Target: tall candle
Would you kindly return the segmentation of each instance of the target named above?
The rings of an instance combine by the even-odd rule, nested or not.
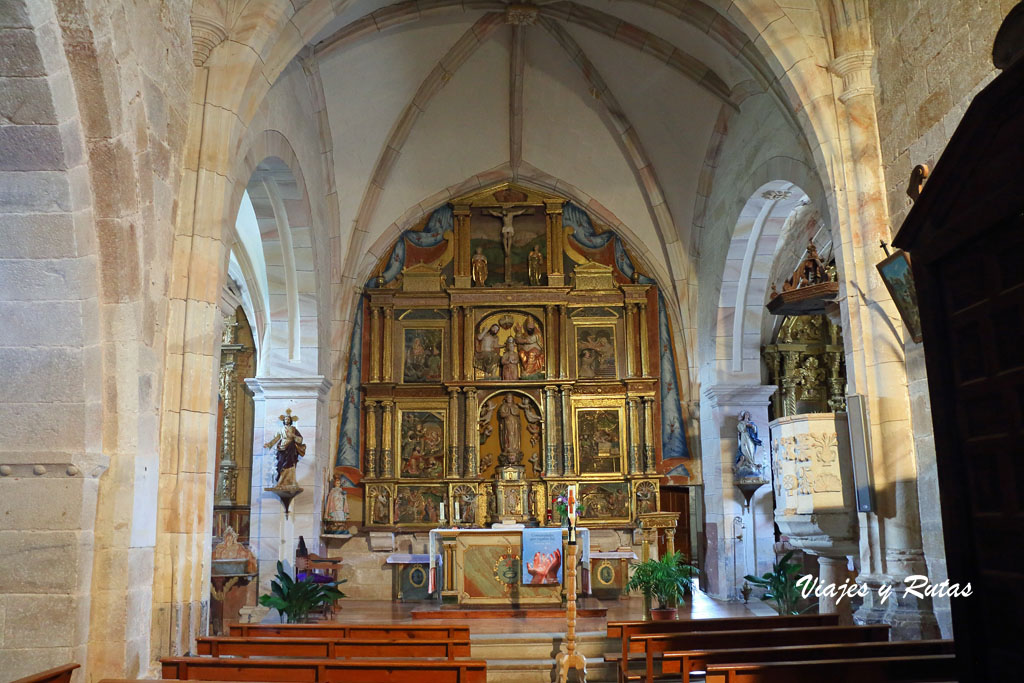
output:
[[[439,510],[439,521],[443,524],[445,521],[445,505],[442,500],[439,505],[440,505]]]
[[[461,520],[460,514],[460,506],[457,500],[454,503],[454,520],[457,524]]]

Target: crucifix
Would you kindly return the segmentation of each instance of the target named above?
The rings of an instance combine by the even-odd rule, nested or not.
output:
[[[514,231],[513,220],[516,216],[527,214],[527,209],[524,208],[516,210],[504,208],[499,211],[489,210],[485,211],[487,214],[502,220],[501,236],[504,254],[504,283],[512,283],[511,252],[513,244]]]

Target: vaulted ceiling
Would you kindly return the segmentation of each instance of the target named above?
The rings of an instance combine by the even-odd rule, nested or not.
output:
[[[541,180],[597,202],[630,229],[636,247],[671,270],[665,243],[680,239],[685,246],[705,159],[723,108],[735,113],[752,71],[709,17],[681,16],[642,3],[588,0],[520,6],[491,1],[438,0],[390,5],[379,0],[359,0],[327,26],[313,42],[325,94],[343,230],[348,226],[375,236],[412,209],[426,210],[447,189],[508,177]]]

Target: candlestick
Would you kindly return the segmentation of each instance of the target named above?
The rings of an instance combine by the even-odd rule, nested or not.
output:
[[[446,522],[445,511],[445,504],[441,500],[439,510],[439,521],[442,525]]]
[[[458,501],[454,501],[454,522],[458,524],[461,519],[460,510],[460,506]]]

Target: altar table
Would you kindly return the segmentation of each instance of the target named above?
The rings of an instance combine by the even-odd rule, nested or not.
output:
[[[436,591],[443,602],[456,602],[460,605],[516,606],[523,605],[561,605],[565,585],[532,585],[522,583],[522,528],[491,528],[487,529],[432,529],[429,534],[430,592]],[[589,576],[590,558],[589,529],[577,528],[577,541],[580,551],[577,555],[585,577]],[[562,528],[562,558],[566,557],[565,547],[568,541],[568,529]],[[589,591],[588,581],[583,580],[581,594]]]

